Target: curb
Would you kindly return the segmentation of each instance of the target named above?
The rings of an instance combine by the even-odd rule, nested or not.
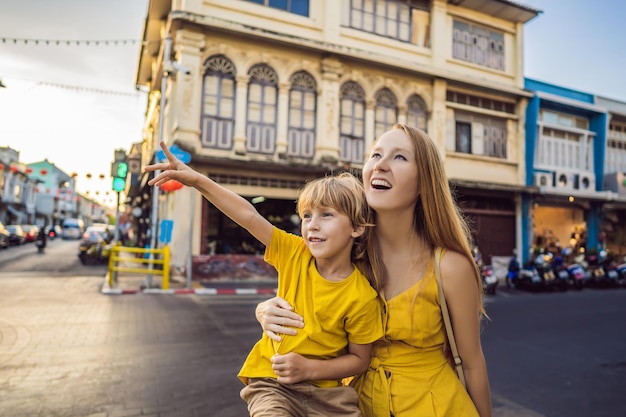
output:
[[[165,290],[152,288],[144,289],[132,289],[112,288],[104,284],[100,293],[107,295],[146,294],[159,294],[178,295],[183,294],[206,295],[257,295],[276,294],[276,288],[214,288],[170,289]]]

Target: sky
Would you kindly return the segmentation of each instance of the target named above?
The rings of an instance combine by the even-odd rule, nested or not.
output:
[[[132,143],[141,141],[143,120],[146,109],[147,94],[136,89],[135,80],[143,23],[147,10],[148,0],[0,0],[0,78],[7,88],[0,88],[0,147],[8,146],[20,152],[20,162],[31,163],[47,159],[69,175],[77,173],[76,187],[78,191],[110,205],[114,202],[115,194],[111,191],[110,166],[116,148],[128,149]],[[515,0],[520,3],[539,9],[542,13],[527,23],[524,30],[524,68],[526,77],[626,102],[626,84],[622,76],[626,63],[626,32],[623,28],[623,18],[626,14],[626,2],[622,0]],[[67,44],[63,42],[45,44],[45,40],[80,41]],[[110,42],[96,45],[95,40]]]
[[[20,163],[31,163],[47,159],[69,175],[77,172],[76,187],[79,192],[108,205],[114,205],[117,196],[111,189],[110,167],[115,149],[122,148],[128,151],[131,144],[142,140],[142,129],[148,95],[135,89],[136,71],[143,26],[149,0],[109,0],[103,1],[81,0],[0,0],[0,78],[7,88],[0,88],[0,147],[8,146],[20,152]],[[46,44],[40,40],[119,41],[106,43]],[[30,40],[14,42],[15,38]]]

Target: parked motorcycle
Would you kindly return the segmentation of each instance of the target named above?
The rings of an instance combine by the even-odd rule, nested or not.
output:
[[[473,257],[476,263],[481,274],[482,285],[484,293],[494,295],[496,291],[498,280],[495,274],[491,265],[484,265],[482,254],[476,244],[473,245],[472,250]]]
[[[622,264],[621,264],[616,267],[616,270],[618,274],[618,285],[621,287],[626,288],[626,263]]]
[[[523,265],[515,282],[514,288],[535,292],[543,290],[545,287],[544,282],[539,273],[533,262],[528,262]]]
[[[483,290],[486,294],[495,295],[497,287],[498,282],[498,278],[497,278],[493,269],[491,265],[484,265],[481,271],[481,274]]]
[[[607,286],[607,275],[602,263],[604,254],[599,253],[595,250],[590,252],[586,255],[587,267],[586,271],[587,279],[587,285],[591,287],[603,287]]]
[[[545,253],[543,251],[535,255],[534,262],[534,266],[542,281],[544,289],[550,290],[555,289],[563,290],[567,289],[567,281],[565,280],[558,279],[553,269],[552,263],[554,258],[551,252]]]
[[[90,230],[85,232],[79,246],[78,256],[82,264],[86,265],[103,264],[107,264],[111,250],[113,235],[106,230]]]
[[[570,276],[562,256],[558,255],[559,256],[554,257],[551,263],[551,268],[553,273],[555,277],[552,283],[552,288],[557,289],[561,291],[565,291],[569,288],[570,284]]]
[[[582,290],[585,284],[586,279],[586,275],[585,271],[581,265],[577,263],[567,265],[566,269],[567,269],[569,276],[569,287],[578,290]]]
[[[606,287],[611,288],[616,288],[620,286],[618,266],[614,254],[603,254],[601,251],[601,258],[603,257],[601,264],[606,274],[605,282],[604,283]]]

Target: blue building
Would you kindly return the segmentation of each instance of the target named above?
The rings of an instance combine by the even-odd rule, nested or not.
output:
[[[535,186],[535,191],[523,194],[521,202],[522,225],[521,232],[522,248],[530,249],[521,253],[521,261],[526,261],[531,251],[539,249],[556,250],[570,247],[575,253],[603,249],[606,243],[602,227],[604,205],[614,200],[615,194],[603,188],[608,121],[608,109],[597,103],[594,95],[530,79],[525,79],[525,88],[534,94],[529,100],[526,115],[526,184]]]

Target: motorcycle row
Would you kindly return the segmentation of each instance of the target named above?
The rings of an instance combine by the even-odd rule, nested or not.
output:
[[[569,289],[580,290],[584,288],[626,288],[626,263],[619,263],[616,258],[610,255],[605,251],[591,251],[587,253],[581,253],[574,257],[566,253],[556,255],[550,252],[542,252],[534,254],[521,268],[517,259],[514,255],[509,262],[506,280],[507,285],[511,288],[533,291],[539,291],[552,290],[565,291]]]

